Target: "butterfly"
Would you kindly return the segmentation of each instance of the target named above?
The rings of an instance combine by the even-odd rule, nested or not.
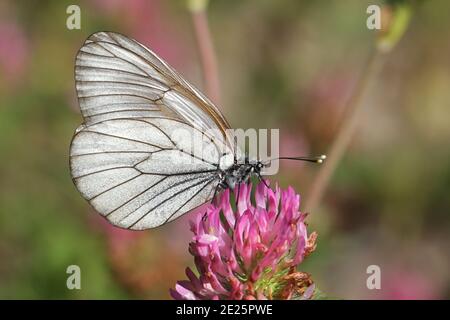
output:
[[[261,171],[268,162],[250,160],[242,157],[229,132],[230,125],[218,108],[204,95],[157,55],[140,43],[121,34],[109,32],[98,32],[88,37],[76,56],[75,69],[76,89],[83,122],[76,130],[70,146],[70,170],[74,184],[84,198],[91,204],[93,208],[114,225],[125,229],[142,230],[157,227],[169,222],[213,199],[218,192],[246,181],[252,176],[261,177]],[[175,130],[183,130],[200,133],[200,142],[195,145],[173,138]],[[200,157],[196,151],[198,146],[215,151]],[[283,158],[319,162],[325,158]]]

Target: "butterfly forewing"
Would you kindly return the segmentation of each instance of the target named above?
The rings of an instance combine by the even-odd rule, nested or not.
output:
[[[233,154],[233,148],[226,131],[230,126],[215,106],[193,86],[185,80],[165,62],[136,41],[116,33],[100,32],[90,36],[78,53],[76,60],[75,75],[78,98],[84,122],[77,130],[71,143],[70,160],[72,177],[78,189],[97,211],[114,224],[121,227],[140,230],[158,226],[174,219],[211,199],[218,183],[217,169],[223,154]],[[176,135],[179,131],[191,134]]]

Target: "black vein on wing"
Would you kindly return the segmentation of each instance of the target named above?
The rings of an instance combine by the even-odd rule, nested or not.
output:
[[[107,43],[114,46],[129,52],[132,56],[137,57],[137,61],[143,62],[159,73],[161,75],[166,78],[172,79],[175,83],[173,86],[169,84],[169,88],[174,89],[178,86],[181,89],[175,90],[185,98],[195,103],[189,96],[199,100],[200,103],[207,106],[208,110],[212,110],[214,112],[208,112],[212,115],[213,119],[219,119],[229,128],[229,124],[217,108],[205,97],[197,93],[198,90],[181,76],[166,63],[155,54],[140,44],[136,41],[123,36],[127,41],[131,41],[138,47],[142,49],[166,68],[169,74],[163,70],[155,63],[140,55],[141,54],[121,45],[114,37],[116,34],[106,33],[104,34],[114,42],[110,42],[103,40],[91,40],[99,45],[104,49],[112,54],[117,58],[122,60],[132,65],[147,74],[152,79],[161,83],[160,81],[149,74],[139,66],[132,62],[133,61],[126,60],[116,55],[108,49],[101,45],[102,43]],[[222,127],[215,121],[219,128]],[[188,96],[185,95],[187,92]]]
[[[201,178],[198,173],[197,175],[187,179],[176,182],[167,188],[162,191],[162,192],[158,194],[154,194],[153,196],[148,199],[137,208],[120,219],[122,221],[131,215],[136,211],[140,209],[140,208],[148,203],[158,196],[161,195],[182,184],[190,182]],[[146,193],[149,190],[147,190],[140,194]],[[210,176],[209,179],[213,179]],[[164,177],[167,178],[171,178],[169,177]]]
[[[112,71],[118,73],[123,73],[127,74],[141,77],[145,79],[149,79],[148,78],[145,74],[140,74],[132,71],[121,69],[117,69],[105,67],[95,66],[82,65],[78,64],[78,62],[82,62],[84,58],[77,58],[76,65],[76,72],[80,72],[83,70],[88,69],[92,69],[105,70]],[[82,82],[85,80],[82,80],[76,79],[77,82]],[[87,76],[85,75],[79,74],[78,76]]]
[[[101,41],[100,41],[98,42],[97,42],[101,47],[112,54],[117,58],[131,65],[132,65],[143,72],[150,78],[156,82],[157,82],[164,85],[161,81],[155,78],[148,72],[140,66],[128,60],[122,59],[124,58],[119,57],[108,49],[103,46]],[[118,44],[108,43],[120,49],[122,49],[128,52],[133,56],[139,61],[139,60],[145,64],[149,65],[153,69],[161,74],[161,71],[157,69],[155,65],[150,63],[145,59],[141,56],[129,49]],[[167,77],[167,75],[163,74],[164,75]]]
[[[205,159],[201,157],[199,157],[193,154],[194,153],[187,152],[178,146],[174,140],[163,130],[151,122],[145,121],[144,122],[152,126],[158,130],[169,139],[169,140],[175,148],[179,151],[192,157],[196,159],[214,166],[218,166],[218,163],[215,163],[208,161]],[[140,121],[142,120],[138,120],[136,121]]]
[[[201,191],[207,185],[211,182],[214,181],[214,178],[209,178],[201,180],[201,181],[191,185],[181,190],[174,193],[174,194],[163,200],[159,203],[146,212],[143,216],[139,217],[137,221],[136,220],[135,222],[126,228],[130,229],[138,223],[154,210],[160,206],[168,201],[184,192],[189,189],[199,185],[206,182],[205,186],[199,190]],[[175,212],[170,215],[170,217],[172,216],[179,210],[196,196],[198,195],[198,192],[197,192],[178,208]],[[127,217],[130,215],[127,215],[126,217],[121,220],[122,221]],[[165,223],[167,222],[167,218],[164,222]],[[167,193],[168,190],[163,191]]]
[[[101,192],[90,198],[87,198],[88,202],[93,200],[99,196],[114,189],[131,181],[143,175],[164,176],[169,177],[183,175],[192,174],[196,174],[209,173],[216,172],[216,170],[201,171],[187,172],[180,173],[170,174],[146,173],[140,172],[139,170],[135,169],[138,174],[129,179],[128,179],[117,184]],[[131,168],[129,169],[133,169],[135,168]],[[78,178],[73,178],[76,179]]]
[[[143,175],[143,173],[139,173],[135,176],[134,176],[131,178],[121,182],[116,185],[113,186],[105,190],[86,200],[90,202],[91,201],[92,201],[96,198],[120,186],[132,181],[137,178]]]
[[[136,109],[121,109],[123,110],[112,111],[99,113],[91,115],[85,116],[85,118],[89,118],[89,125],[96,124],[100,122],[106,120],[101,116],[117,114],[117,116],[122,117],[124,115],[120,113],[134,112],[138,112],[143,114],[135,115],[125,114],[127,117],[127,119],[133,119],[145,117],[154,112],[160,112],[160,110],[156,110]],[[101,119],[97,122],[96,122],[90,119],[96,118],[94,117],[97,117]],[[109,118],[109,120],[116,119],[118,118]],[[169,119],[171,118],[166,118]]]
[[[95,171],[80,175],[76,177],[73,177],[73,180],[75,180],[86,177],[92,175],[108,171],[118,169],[135,169],[134,166],[117,166],[115,167],[107,168]],[[142,171],[137,170],[140,172]]]
[[[108,137],[122,139],[130,141],[144,144],[165,150],[172,150],[181,152],[203,162],[217,167],[218,163],[211,162],[201,157],[199,157],[192,153],[187,152],[179,147],[170,137],[166,132],[154,124],[139,118],[132,119],[128,118],[118,118],[114,119],[110,119],[102,121],[94,124],[96,125],[101,124],[110,121],[118,121],[122,120],[127,121],[136,121],[144,123],[153,127],[162,133],[169,141],[175,149],[165,148],[161,146],[140,140],[114,135],[89,129],[89,126],[84,129],[78,133],[84,132],[102,135]],[[219,155],[220,153],[218,147],[213,140],[213,144],[217,151]],[[191,126],[192,129],[198,130],[201,134],[202,132],[196,128]]]
[[[150,116],[146,116],[144,117],[140,118],[144,120],[149,119],[157,119],[170,120],[178,122],[186,125],[195,130],[199,133],[208,137],[213,144],[218,154],[220,154],[217,143],[215,138],[207,134],[206,132],[202,131],[198,128],[189,123],[185,122],[180,119],[177,119],[160,116],[154,116],[148,117]],[[225,140],[220,142],[225,146],[226,146]],[[147,121],[145,121],[148,123],[151,123]],[[116,120],[118,119],[113,119]]]
[[[113,84],[123,84],[131,86],[140,87],[146,89],[146,90],[150,88],[152,90],[164,92],[164,90],[168,90],[166,89],[162,89],[151,85],[151,84],[144,82],[139,83],[135,82],[131,82],[108,80],[80,80],[81,84],[85,83],[89,83],[93,84],[97,83],[106,84],[104,83]],[[79,91],[82,88],[78,88]],[[103,86],[101,89],[104,90]],[[149,79],[147,78],[142,78],[145,79]],[[167,89],[167,86],[163,86],[166,87]],[[98,90],[98,88],[95,89]]]
[[[135,195],[117,207],[111,211],[105,214],[104,217],[108,217],[109,216],[113,213],[129,203],[138,197],[145,193],[151,189],[155,186],[162,182],[168,178],[166,175],[165,177],[163,177],[159,180],[144,190]]]
[[[176,210],[165,220],[163,224],[167,223],[176,213],[186,205],[193,199],[199,195],[211,182],[214,182],[214,179],[211,179],[200,189],[184,203],[180,206],[179,206],[177,210]],[[209,196],[212,194],[210,192],[210,195],[204,200],[206,200],[205,202],[209,200]],[[186,191],[187,189],[183,190]]]
[[[132,105],[134,106],[139,105],[143,105],[143,107],[141,108],[137,108],[129,110],[132,111],[140,111],[138,110],[145,111],[161,111],[160,105],[158,103],[152,102],[121,102],[117,103],[110,103],[103,105],[98,106],[94,107],[99,109],[107,107],[110,107],[118,105],[119,106],[128,105]],[[122,111],[126,111],[126,109],[119,109],[119,110],[100,112],[102,113],[97,113],[94,115],[101,115],[106,114],[112,112]],[[155,109],[146,109],[149,107],[153,107]],[[90,117],[92,116],[88,116],[86,117]]]
[[[91,37],[89,41],[95,44],[108,53],[143,72],[146,76],[157,83],[169,88],[168,90],[163,92],[162,96],[153,102],[156,102],[162,99],[165,93],[174,90],[183,96],[183,98],[193,102],[197,99],[202,103],[208,106],[214,119],[217,117],[219,119],[229,127],[226,120],[214,106],[205,99],[197,89],[185,80],[174,70],[155,54],[137,42],[124,36],[112,33],[102,33],[98,35]],[[163,82],[156,78],[150,73],[145,70],[141,66],[136,64],[138,62],[147,65],[153,70],[160,74],[164,78],[172,80]],[[131,59],[126,59],[118,56],[110,49],[101,44],[106,43],[110,46],[117,48],[118,51],[123,50],[131,54]],[[162,65],[167,71],[162,69],[153,61],[148,60],[137,48],[142,50],[149,55],[153,59]],[[86,54],[96,55],[107,58],[107,56],[83,51],[82,52]],[[131,72],[140,78],[144,76]],[[226,141],[227,141],[224,131],[222,132]],[[141,98],[149,100],[146,96]],[[163,105],[169,109],[171,108],[166,105]],[[125,46],[130,45],[131,49]],[[126,44],[121,44],[122,40]],[[79,57],[81,61],[83,57]],[[120,37],[120,42],[117,37]],[[176,113],[179,113],[171,109]]]
[[[71,157],[78,157],[95,155],[106,154],[114,154],[129,153],[134,154],[132,153],[141,154],[149,154],[167,150],[168,149],[160,149],[162,150],[151,151],[145,150],[141,151],[137,150],[127,150],[109,151],[105,151],[93,152],[78,154],[71,155]]]
[[[198,174],[192,178],[187,179],[179,181],[170,186],[160,193],[159,194],[155,194],[151,197],[148,199],[137,208],[131,212],[129,213],[124,217],[122,217],[121,221],[125,219],[136,211],[159,195],[169,191],[170,190],[178,185],[194,180],[199,179]],[[138,197],[151,190],[151,189],[167,179],[171,177],[165,176],[157,182],[151,185],[151,186],[140,192],[117,207],[105,215],[106,218],[129,203],[134,200]],[[208,178],[211,179],[211,177]]]
[[[81,99],[86,99],[100,97],[120,96],[130,96],[144,99],[149,101],[154,102],[161,100],[163,98],[163,94],[162,96],[155,99],[148,97],[143,96],[135,94],[127,93],[109,93],[105,94],[101,93],[103,94],[98,94],[83,96],[78,95],[78,98]],[[166,92],[164,91],[160,91],[164,94]]]
[[[83,129],[85,130],[79,131],[89,133],[96,134],[113,138],[115,138],[129,141],[143,144],[154,147],[160,149],[164,149],[164,147],[158,145],[143,141],[115,135],[97,131],[89,130]]]
[[[177,83],[179,83],[178,79],[175,79],[172,74],[168,74],[153,62],[148,60],[139,54],[128,48],[123,46],[109,34],[106,35],[115,42],[108,42],[104,40],[92,40],[97,44],[104,49],[112,54],[116,57],[125,61],[135,66],[135,64],[116,56],[116,55],[109,50],[105,48],[100,44],[105,43],[111,44],[126,51],[139,58],[148,65],[164,77],[174,80]],[[142,47],[142,45],[135,41],[133,41],[135,45],[142,48],[160,63],[164,65],[169,71],[173,73],[173,70],[162,61],[153,53],[149,50]],[[139,69],[147,74],[145,71],[140,68]],[[127,40],[131,40],[128,37]]]
[[[105,214],[104,217],[108,217],[115,212],[121,208],[122,208],[132,201],[138,197],[142,195],[165,180],[169,177],[162,177],[162,178],[144,190],[135,195],[117,207],[111,211]],[[134,212],[133,210],[132,214]]]

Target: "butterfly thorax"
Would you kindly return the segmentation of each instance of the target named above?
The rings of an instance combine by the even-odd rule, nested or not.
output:
[[[246,158],[245,161],[241,163],[237,162],[235,163],[227,169],[221,170],[220,174],[221,180],[219,186],[224,189],[233,189],[238,184],[247,182],[252,175],[260,175],[261,168],[264,167],[260,161],[249,161]]]

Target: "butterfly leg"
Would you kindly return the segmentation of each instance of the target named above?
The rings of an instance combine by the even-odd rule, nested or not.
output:
[[[237,194],[235,198],[235,199],[236,209],[238,205],[238,202],[240,194],[240,188],[241,184],[239,182],[238,187],[238,189]]]
[[[210,204],[213,204],[219,191],[219,189],[221,186],[220,182],[216,187],[212,198]],[[204,216],[203,214],[202,220],[205,221],[207,216],[207,212],[205,210]]]
[[[264,180],[259,172],[256,173],[258,178],[261,182],[263,182],[266,187],[266,188],[271,189],[270,187],[265,180]]]

